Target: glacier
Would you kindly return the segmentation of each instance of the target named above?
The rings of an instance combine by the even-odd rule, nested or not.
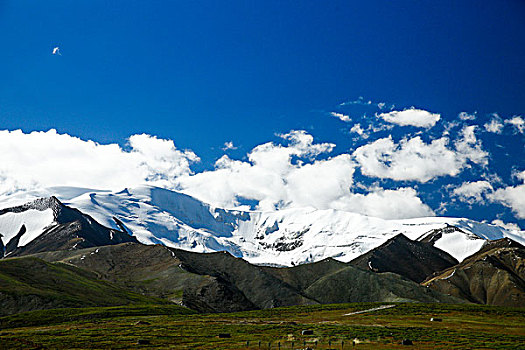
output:
[[[422,240],[432,232],[440,232],[431,243],[447,252],[460,261],[479,250],[485,241],[507,237],[525,245],[525,231],[510,231],[500,226],[478,222],[464,218],[430,217],[396,220],[388,220],[335,209],[296,208],[273,211],[252,211],[218,208],[200,201],[184,193],[152,186],[144,186],[115,191],[68,187],[54,187],[15,194],[0,198],[0,208],[9,208],[41,198],[55,196],[64,204],[77,209],[89,215],[103,225],[117,230],[124,229],[143,244],[158,244],[198,252],[226,251],[253,264],[281,266],[289,266],[318,261],[330,257],[347,262],[380,245],[400,232],[412,240]],[[19,246],[27,244],[52,223],[53,217],[49,209],[42,208],[17,213],[0,211],[0,233],[5,244],[18,233],[22,224],[26,226],[28,232],[20,238]]]

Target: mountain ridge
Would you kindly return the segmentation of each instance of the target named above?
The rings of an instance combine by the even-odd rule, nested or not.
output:
[[[466,219],[433,217],[401,220],[386,220],[343,211],[308,208],[287,209],[271,212],[245,211],[216,208],[185,194],[149,186],[143,186],[117,192],[61,187],[13,196],[4,201],[5,205],[16,202],[22,202],[33,196],[54,192],[57,198],[62,197],[66,205],[74,207],[108,229],[131,235],[144,244],[161,244],[171,247],[197,252],[227,251],[252,263],[260,265],[290,266],[317,261],[330,257],[347,262],[375,248],[400,233],[413,240],[441,230],[439,237],[432,242],[435,246],[447,252],[460,261],[479,250],[486,240],[510,237],[525,244],[525,235],[521,232],[509,232],[503,228]],[[5,222],[0,214],[0,233],[5,233]],[[36,235],[34,226],[27,228]],[[16,235],[14,227],[10,235]],[[448,227],[457,227],[451,232]]]
[[[519,243],[506,239],[487,242],[480,251],[475,253],[457,265],[444,270],[435,276],[431,276],[421,284],[432,289],[476,303],[506,306],[525,306],[525,247]]]
[[[7,242],[3,245],[2,256],[13,256],[30,254],[46,250],[66,250],[126,242],[137,242],[136,238],[132,236],[127,232],[106,227],[100,224],[90,216],[77,209],[62,204],[55,196],[40,198],[22,205],[0,210],[0,220],[3,219],[4,226],[0,225],[4,232],[2,236],[7,238]],[[33,215],[39,212],[37,220],[45,218],[35,226]],[[29,230],[24,220],[32,224]],[[18,223],[20,227],[17,233],[13,235],[16,229]]]
[[[358,301],[385,301],[444,302],[460,303],[464,301],[424,287],[397,274],[390,273],[384,274],[362,270],[354,266],[331,259],[287,268],[276,268],[253,265],[226,252],[206,253],[197,253],[156,245],[145,245],[138,243],[121,243],[123,244],[88,248],[76,251],[43,252],[31,256],[50,262],[70,264],[95,274],[101,279],[140,294],[152,297],[159,297],[201,312],[226,312],[273,308],[281,306],[304,305]]]
[[[379,246],[351,261],[350,264],[368,270],[376,272],[393,272],[408,278],[418,283],[423,282],[428,276],[460,263],[456,259],[449,254],[433,246],[431,243],[422,241],[412,241],[402,234],[399,234]]]

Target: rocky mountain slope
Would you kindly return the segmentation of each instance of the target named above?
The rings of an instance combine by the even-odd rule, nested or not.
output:
[[[469,257],[459,264],[443,271],[438,275],[424,282],[423,285],[446,294],[462,298],[475,303],[506,306],[525,306],[525,246],[508,239],[500,240],[487,242],[480,251]]]
[[[161,245],[146,245],[131,243],[70,251],[63,251],[39,253],[36,256],[47,261],[57,261],[73,265],[95,273],[98,277],[139,293],[165,299],[173,303],[187,306],[202,312],[227,312],[257,309],[258,307],[252,302],[233,284],[225,279],[205,274],[200,274],[187,271],[183,266],[183,260],[179,259],[173,251]],[[230,274],[237,274],[233,269]]]
[[[343,263],[329,258],[319,262],[288,268],[274,268],[268,267],[264,268],[298,290],[306,296],[320,303],[365,302],[374,301],[393,302],[397,301],[424,302],[438,302],[459,303],[463,302],[462,300],[432,291],[404,278],[398,274],[390,273],[377,273],[362,269],[347,263]]]
[[[413,241],[401,234],[399,234],[381,245],[353,260],[349,263],[355,266],[375,272],[391,272],[396,273],[419,283],[423,281],[432,274],[458,264],[457,260],[449,254],[437,248],[431,244],[419,241]]]
[[[202,312],[224,312],[271,308],[280,306],[303,305],[323,303],[336,303],[356,301],[409,301],[432,302],[462,302],[460,300],[423,287],[396,274],[380,274],[368,271],[331,259],[289,268],[277,268],[257,266],[235,257],[226,252],[212,253],[196,253],[155,245],[146,245],[131,243],[85,249],[77,251],[65,251],[40,253],[35,256],[48,261],[60,261],[95,273],[101,278],[121,286],[146,295],[164,298]]]
[[[103,226],[88,215],[62,204],[55,196],[45,198],[41,198],[21,205],[0,210],[0,230],[2,243],[5,247],[0,255],[5,256],[16,256],[45,251],[75,249],[127,242],[137,242],[136,238],[132,236],[126,231]],[[119,224],[118,218],[115,224]]]

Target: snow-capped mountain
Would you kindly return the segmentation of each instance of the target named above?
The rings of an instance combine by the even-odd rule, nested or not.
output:
[[[56,187],[14,195],[0,200],[0,208],[14,207],[38,198],[55,196],[64,204],[77,209],[107,227],[117,231],[126,231],[145,244],[159,244],[199,252],[227,251],[252,263],[288,266],[321,260],[330,257],[347,262],[380,245],[401,232],[410,239],[426,241],[447,252],[460,261],[479,250],[485,241],[508,237],[525,245],[525,231],[510,232],[501,227],[461,218],[431,217],[400,220],[386,220],[344,211],[307,208],[289,209],[267,212],[231,210],[214,207],[182,193],[149,186],[143,186],[116,192],[67,187]],[[24,210],[0,210],[0,231],[4,245],[19,234],[18,246],[24,246],[36,238],[56,220],[50,208],[29,206]],[[20,235],[22,224],[26,231]]]
[[[63,205],[55,196],[39,198],[21,205],[0,210],[0,257],[28,254],[44,251],[81,249],[89,247],[116,244],[127,242],[137,242],[136,238],[130,235],[127,231],[105,227],[89,216],[76,209]],[[115,223],[119,223],[117,218]]]

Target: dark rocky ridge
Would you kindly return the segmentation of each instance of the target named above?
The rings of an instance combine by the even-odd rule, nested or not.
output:
[[[394,273],[377,273],[358,268],[350,264],[340,262],[333,259],[326,259],[319,262],[288,268],[276,268],[266,267],[265,269],[298,290],[307,297],[320,303],[366,302],[375,301],[391,302],[396,301],[427,302],[444,302],[455,303],[462,302],[461,300],[431,291],[427,288],[422,287],[416,283]]]
[[[249,263],[242,259],[233,257],[232,255],[226,252],[207,253],[207,254],[196,253],[175,249],[169,249],[174,252],[176,257],[182,261],[182,268],[190,272],[202,275],[209,275],[215,277],[220,281],[224,281],[240,290],[256,307],[262,309],[282,306],[315,304],[316,302],[304,296],[297,290],[293,288],[286,283],[269,273],[263,268]]]
[[[430,243],[425,243],[411,240],[402,234],[399,234],[379,246],[351,261],[350,264],[368,270],[375,272],[392,272],[398,274],[418,283],[422,282],[428,277],[437,272],[458,264],[457,260],[449,254],[435,247]]]
[[[525,247],[521,244],[511,239],[507,238],[491,241],[486,241],[480,250],[472,256],[479,255],[488,252],[495,250],[493,249],[504,248],[511,248],[524,249]]]
[[[18,242],[25,232],[25,227],[23,224],[18,234],[5,245],[5,256],[14,257],[46,251],[79,249],[83,248],[123,243],[124,242],[139,242],[125,230],[120,231],[106,227],[100,224],[90,216],[76,209],[68,207],[60,202],[55,196],[47,198],[41,198],[29,203],[19,206],[0,210],[0,215],[7,213],[20,213],[32,209],[41,211],[51,209],[53,213],[53,223],[45,228],[42,234],[23,247],[18,247]]]
[[[7,255],[8,254],[14,251],[18,247],[20,239],[26,232],[27,231],[26,227],[23,223],[22,225],[15,237],[14,237],[10,240],[9,241],[5,247],[2,252]]]
[[[34,255],[47,261],[61,261],[94,272],[102,279],[107,280],[139,293],[165,299],[171,302],[183,305],[202,312],[229,312],[251,310],[258,308],[234,285],[227,280],[218,276],[189,272],[183,265],[183,261],[176,256],[177,249],[173,251],[164,246],[158,245],[146,245],[130,243],[71,251],[46,252]]]
[[[470,239],[474,240],[479,239],[483,239],[475,235],[467,232],[466,232],[459,228],[455,226],[447,224],[447,226],[442,228],[431,230],[425,233],[416,239],[416,241],[427,243],[434,245],[436,241],[440,239],[443,235],[449,233],[458,232],[462,233]]]
[[[202,254],[168,248],[159,245],[147,246],[140,244],[126,243],[116,245],[72,251],[48,252],[35,255],[48,261],[62,261],[96,273],[101,278],[146,295],[165,298],[202,312],[226,312],[287,306],[323,303],[336,303],[358,301],[396,301],[447,302],[462,302],[460,300],[423,287],[396,274],[380,274],[364,270],[328,258],[321,262],[289,268],[274,268],[257,266],[224,252]]]
[[[259,267],[224,252],[204,254],[188,252],[159,245],[146,245],[131,243],[70,251],[47,252],[34,255],[47,261],[61,261],[95,273],[101,278],[143,294],[164,298],[202,312],[231,312],[292,305],[315,304],[316,302],[306,298],[292,288]]]

